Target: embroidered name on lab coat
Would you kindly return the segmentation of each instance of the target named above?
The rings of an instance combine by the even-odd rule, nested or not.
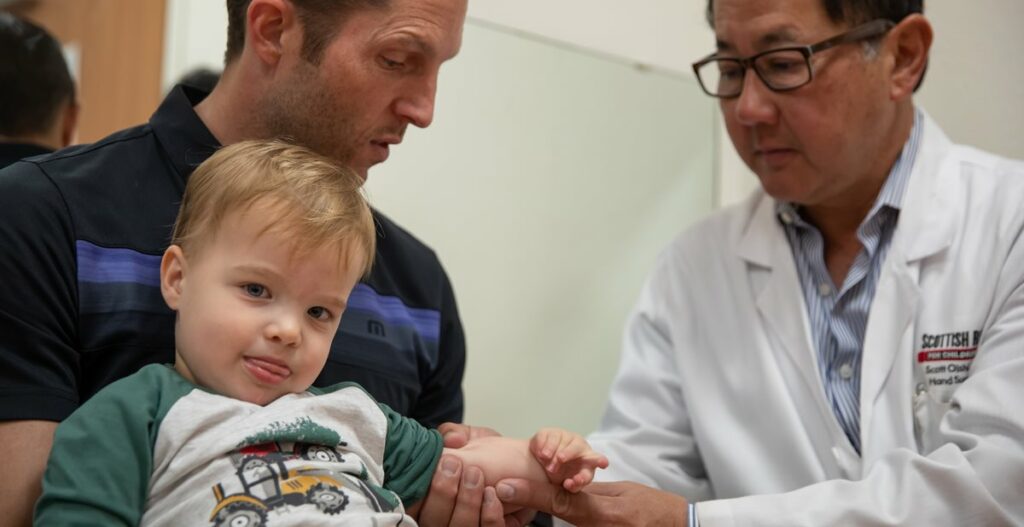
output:
[[[970,366],[975,357],[981,337],[981,330],[960,331],[937,334],[921,334],[921,347],[917,354],[917,363],[923,368],[929,387],[952,386],[961,384],[967,379]]]

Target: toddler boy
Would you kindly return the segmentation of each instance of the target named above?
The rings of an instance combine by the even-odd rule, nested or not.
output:
[[[188,181],[171,242],[160,263],[161,292],[168,306],[177,313],[175,365],[150,365],[102,390],[58,427],[36,512],[36,525],[201,525],[230,526],[291,525],[413,525],[419,501],[425,496],[443,447],[440,435],[374,401],[360,386],[348,382],[322,389],[310,387],[324,365],[350,291],[371,268],[376,236],[371,212],[361,193],[359,176],[306,149],[277,141],[248,141],[225,147],[200,166]],[[504,438],[482,438],[450,453],[483,470],[488,485],[507,477],[526,477],[559,483],[576,492],[608,463],[577,435],[547,428],[528,442]]]

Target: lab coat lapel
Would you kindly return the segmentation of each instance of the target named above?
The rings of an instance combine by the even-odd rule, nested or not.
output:
[[[748,262],[747,268],[758,311],[768,331],[778,339],[811,392],[820,394],[819,400],[824,402],[824,395],[817,369],[817,358],[813,347],[807,313],[797,272],[789,244],[783,229],[775,216],[774,200],[763,195],[748,224],[738,247],[739,256]]]
[[[913,345],[913,322],[920,298],[919,279],[919,261],[907,262],[905,257],[892,246],[877,285],[864,338],[861,366],[860,409],[861,433],[861,456],[866,461],[873,459],[876,450],[895,446],[871,440],[874,430],[875,406],[879,400],[898,356],[908,361],[907,352]],[[911,410],[909,387],[906,394],[906,412]],[[884,434],[889,438],[899,431],[889,430]],[[909,418],[898,421],[908,423],[912,422]],[[906,431],[912,439],[912,431]]]
[[[921,147],[910,177],[893,240],[875,292],[864,339],[860,393],[862,453],[865,459],[873,459],[873,449],[888,447],[871,440],[874,430],[875,404],[886,404],[882,395],[896,359],[913,360],[914,334],[913,322],[918,311],[921,293],[919,284],[922,260],[946,249],[952,244],[961,212],[955,205],[955,167],[944,162],[952,143],[926,114]],[[910,408],[908,392],[906,408]]]

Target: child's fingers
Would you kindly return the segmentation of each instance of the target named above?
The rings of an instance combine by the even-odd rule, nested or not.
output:
[[[591,467],[605,469],[609,466],[609,461],[605,455],[595,452],[591,452],[583,457],[584,464]]]
[[[549,463],[545,466],[545,470],[550,474],[555,474],[561,469],[562,463],[557,455],[552,455],[549,459]]]
[[[560,443],[556,457],[562,463],[582,457],[590,450],[589,444],[580,436],[573,434],[566,434]]]
[[[561,435],[560,431],[553,429],[548,429],[546,432],[542,449],[543,460],[552,460],[556,454],[558,445],[561,439]]]
[[[587,468],[588,472],[584,479],[587,484],[592,479],[594,470],[608,467],[608,461],[606,457],[592,450],[587,441],[577,434],[556,428],[545,428],[536,433],[530,440],[530,449],[535,458],[539,461],[546,471],[555,479],[560,474],[574,473],[581,467]],[[582,488],[582,486],[575,486],[569,485],[573,488]]]
[[[595,470],[591,468],[583,468],[573,476],[565,480],[563,487],[572,492],[577,492],[581,490],[592,482],[595,474]]]
[[[593,469],[584,469],[573,476],[564,480],[562,487],[571,492],[578,492],[581,490],[593,481],[594,473]]]
[[[533,454],[535,458],[540,459],[543,453],[543,448],[546,437],[542,431],[541,431],[532,436],[529,442],[529,447],[531,454]]]
[[[552,442],[558,438],[553,438],[552,429],[542,429],[533,436],[530,443],[531,451],[535,457],[543,463],[549,461],[553,455],[553,451]]]

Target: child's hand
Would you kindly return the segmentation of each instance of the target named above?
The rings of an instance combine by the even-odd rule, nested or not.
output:
[[[560,484],[569,492],[578,492],[592,481],[597,468],[607,468],[608,462],[606,457],[592,450],[584,438],[577,434],[557,428],[547,428],[539,431],[530,441],[530,451],[545,469],[551,483]]]

